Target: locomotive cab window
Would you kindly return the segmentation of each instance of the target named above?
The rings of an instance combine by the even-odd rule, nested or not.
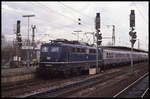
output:
[[[48,47],[44,46],[43,46],[41,50],[43,52],[48,52]]]
[[[59,47],[52,47],[50,51],[53,52],[59,52]]]

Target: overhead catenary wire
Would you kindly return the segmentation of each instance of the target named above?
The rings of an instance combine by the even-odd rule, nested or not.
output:
[[[145,17],[135,2],[132,2],[132,3],[136,8],[141,16],[146,25],[148,25],[148,23]],[[147,42],[147,33],[146,35],[145,39],[146,37],[145,42],[146,47],[148,45]],[[143,6],[143,5],[142,4],[142,6]],[[148,28],[148,27],[147,26],[147,28]],[[141,46],[141,43],[140,44]],[[143,43],[143,45],[144,45],[144,44]]]
[[[20,12],[17,11],[17,13],[24,14],[22,10],[22,12],[18,11]],[[42,20],[41,19],[36,17],[36,19]],[[47,14],[47,12],[46,12],[43,14]],[[51,22],[46,23],[49,24]],[[32,1],[31,4],[33,4]],[[49,19],[47,18],[46,18],[44,19]],[[45,11],[44,9],[43,11]],[[38,7],[39,7],[39,6],[38,5]],[[40,7],[41,7],[41,6],[40,5]],[[43,8],[42,7],[42,9],[43,9]],[[58,25],[58,24],[57,23],[57,25]],[[8,33],[8,35],[9,35],[9,34]]]
[[[65,7],[76,13],[77,13],[83,16],[83,17],[87,17],[93,20],[95,18],[91,16],[87,15],[83,13],[81,13],[82,12],[75,9],[59,1],[57,2]],[[86,24],[83,23],[82,24],[86,25]],[[92,28],[93,28],[93,25]],[[88,26],[88,25],[87,25]]]
[[[81,15],[82,14],[84,16],[88,16],[84,14],[79,11],[72,8],[64,4],[59,1],[59,5],[60,4],[64,6],[63,9],[65,7],[70,9],[75,12]],[[90,37],[88,37],[85,33],[85,35],[87,39],[87,41],[86,42],[90,41]],[[95,19],[93,17],[89,16],[87,17],[89,17],[93,19]],[[82,24],[84,24],[83,22]],[[87,26],[88,26],[88,25],[87,24]],[[93,26],[92,27],[93,29]],[[83,38],[82,37],[82,39],[83,39]]]
[[[48,9],[50,9],[50,7],[48,7],[42,4],[38,3],[39,6],[43,5],[43,8],[45,8],[49,11]],[[66,17],[66,16],[67,15],[64,15],[56,11],[55,11],[51,9],[51,11],[52,11],[56,13],[57,12],[57,14],[59,14]],[[87,25],[82,23],[82,26],[87,28],[88,29],[90,28],[86,26]],[[69,17],[70,20],[75,21],[77,20],[71,18],[71,17],[67,16],[67,17]]]
[[[55,12],[55,14],[58,14],[62,16],[66,17],[66,15],[63,14],[58,12],[51,9],[49,8],[51,7],[44,6],[46,5],[39,3],[35,3],[39,5],[35,5],[37,6],[43,9],[43,8],[47,10],[42,10],[45,11],[49,11],[49,10],[53,12]],[[88,25],[87,27],[86,24],[82,23],[82,26],[87,28],[88,29],[89,29]],[[74,21],[76,20],[72,18],[68,16],[67,16],[69,19],[73,21]],[[30,4],[34,5],[36,4],[31,2]],[[24,13],[22,12],[17,12],[22,14]],[[49,15],[51,14],[47,13],[45,13]],[[38,19],[40,18],[35,18]],[[41,7],[41,5],[42,5],[42,6]],[[46,19],[47,19],[47,18],[46,17]],[[58,25],[58,24],[57,23],[57,25]]]
[[[82,13],[79,11],[67,5],[66,5],[60,1],[58,1],[59,3],[60,4],[66,7],[75,12],[84,16],[86,16],[92,19],[94,19],[94,17],[92,17],[83,13]]]
[[[37,6],[41,9],[40,12],[40,13],[45,14],[49,16],[52,15],[48,12],[52,12],[53,13],[54,11],[54,14],[64,16],[62,17],[67,17],[68,19],[74,21],[78,21],[72,17],[75,17],[73,16],[74,14],[74,12],[72,16],[68,15],[70,16],[63,14],[65,13],[61,13],[55,10],[56,9],[51,9],[51,7],[43,3],[42,2],[42,6],[41,3],[37,2],[39,3],[36,2],[36,3],[31,2],[29,3]],[[78,11],[78,10],[71,7],[61,2],[58,3],[61,4],[63,7],[64,5],[64,9],[66,7],[67,9],[67,6],[70,10],[71,11],[72,11],[79,14],[89,18],[94,19],[94,18],[90,16],[85,14],[85,13],[80,12],[82,11]],[[86,26],[88,25],[84,24],[83,22],[82,25],[84,28],[87,26],[87,28],[90,29],[88,27],[91,26],[91,25]],[[43,18],[43,20],[52,21],[48,18]],[[38,19],[41,20],[42,20],[42,18],[36,17],[37,21]],[[21,12],[17,11],[17,13],[22,13],[22,14],[25,12]],[[46,23],[52,25],[51,22],[48,22]],[[141,12],[142,11],[139,12],[141,15],[142,16],[144,17]],[[107,16],[106,17],[107,19],[111,19]],[[58,23],[57,23],[57,25],[63,25]],[[115,21],[118,23],[119,23],[119,21]],[[35,11],[37,11],[36,8]],[[28,10],[27,12],[29,12]],[[83,25],[87,25],[85,26]],[[102,21],[103,23],[103,20]]]
[[[148,23],[145,18],[141,11],[140,10],[137,6],[136,3],[133,2],[133,3],[138,11],[142,17],[142,18],[147,25]]]
[[[88,15],[84,14],[77,10],[72,8],[72,7],[69,6],[64,4],[65,3],[63,3],[59,1],[58,0],[59,4],[60,4],[69,9],[72,10],[72,11],[77,13],[85,17],[87,17],[93,20],[95,18]],[[85,35],[87,39],[87,41],[90,41],[90,37],[89,37],[86,35]],[[92,25],[91,29],[95,28],[93,27]],[[82,24],[84,24],[83,22]]]

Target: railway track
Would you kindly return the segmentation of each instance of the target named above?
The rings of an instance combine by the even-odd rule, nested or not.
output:
[[[39,97],[37,98],[42,97],[62,97],[66,96],[65,97],[70,95],[74,93],[84,89],[88,87],[93,86],[100,83],[104,82],[108,80],[113,79],[118,76],[125,74],[127,73],[125,72],[120,71],[117,71],[113,72],[106,74],[102,76],[97,76],[96,78],[96,76],[85,80],[77,81],[79,82],[74,82],[74,83],[59,87],[56,87],[56,88],[41,92],[30,94],[22,97]],[[136,67],[139,68],[141,67]]]
[[[100,74],[94,75],[90,76],[92,75],[84,75],[79,77],[75,77],[67,79],[62,79],[58,81],[52,81],[52,80],[47,82],[48,83],[50,84],[48,85],[49,84],[46,85],[46,81],[39,81],[39,84],[38,82],[34,84],[34,82],[30,84],[25,85],[27,84],[21,85],[21,86],[20,88],[18,87],[19,91],[21,89],[21,90],[24,88],[21,88],[21,87],[23,87],[27,89],[26,90],[30,88],[31,87],[33,89],[38,85],[39,90],[37,92],[36,88],[37,89],[36,87],[35,91],[25,91],[25,93],[21,95],[13,95],[16,97],[58,97],[70,95],[75,92],[82,90],[84,90],[84,88],[88,88],[87,87],[96,85],[96,84],[104,82],[110,79],[112,79],[124,73],[126,73],[126,71],[122,72],[121,71],[120,69],[122,68],[122,67],[118,68],[113,69],[109,70],[105,75],[105,72]],[[142,67],[138,66],[134,69],[139,69]],[[45,84],[44,88],[45,87],[47,87],[45,90],[42,86]],[[11,90],[15,89],[15,87],[13,88],[11,88]],[[8,87],[8,89],[7,90],[11,92]],[[24,86],[28,86],[29,87],[24,87]],[[127,68],[128,67],[124,67],[123,68]],[[41,84],[42,82],[43,84],[43,85]],[[41,90],[42,89],[44,90]]]
[[[117,91],[119,87],[116,86],[120,85],[121,85],[121,86],[125,84],[126,85],[128,81],[130,82],[135,81],[131,78],[134,78],[136,81],[136,78],[140,77],[142,74],[140,73],[142,69],[143,73],[145,69],[138,66],[139,67],[134,68],[135,72],[136,75],[132,75],[135,77],[131,77],[126,70],[130,70],[129,69],[125,69],[122,70],[120,71],[125,72],[120,75],[114,77],[105,81],[103,81],[94,85],[94,83],[92,86],[88,86],[84,88],[81,89],[81,87],[79,90],[75,91],[70,94],[65,94],[60,97],[112,97],[112,92],[116,91],[115,90]],[[123,81],[124,83],[124,84],[122,83]],[[124,82],[125,81],[127,82]]]
[[[5,97],[10,97],[8,96],[15,97],[20,96],[36,92],[36,93],[40,91],[40,93],[43,89],[44,91],[48,89],[46,88],[52,88],[67,84],[77,81],[84,78],[89,77],[89,75],[83,75],[79,77],[73,77],[65,79],[48,79],[50,80],[38,79],[29,81],[21,82],[7,86],[3,87],[2,90],[2,96]],[[15,94],[12,94],[13,93]]]
[[[2,86],[2,90],[4,91],[8,91],[18,89],[24,87],[30,86],[43,82],[45,82],[39,79],[34,79],[32,80],[27,81],[23,81],[16,83],[15,83],[8,85]]]
[[[44,92],[41,92],[28,95],[27,96],[23,96],[23,98],[34,97],[39,97],[37,98],[42,97],[56,97],[63,96],[67,94],[68,95],[74,91],[75,91],[79,90],[88,86],[91,86],[101,82],[103,82],[109,79],[113,79],[112,78],[121,74],[123,73],[121,72],[115,72],[107,74],[102,77],[101,76],[95,77],[89,79],[83,80],[70,84],[63,86],[48,90]]]
[[[120,97],[129,98],[130,96],[130,98],[134,97],[135,99],[135,97],[139,98],[143,98],[148,91],[149,90],[148,85],[148,76],[149,78],[148,73],[145,73],[145,74],[135,81],[125,88],[119,92],[115,95],[114,94],[113,98]]]

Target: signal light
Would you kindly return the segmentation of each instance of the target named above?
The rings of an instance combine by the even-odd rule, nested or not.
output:
[[[101,45],[102,40],[98,40],[97,43],[97,45]]]
[[[100,40],[102,39],[102,34],[98,34],[97,38]]]
[[[130,40],[132,44],[134,44],[136,40],[137,37],[136,32],[131,31],[130,30],[129,35],[133,38]]]
[[[96,13],[95,25],[95,29],[98,30],[100,27],[100,13]]]
[[[22,41],[21,37],[18,37],[18,42],[22,42]]]
[[[129,34],[132,38],[136,38],[137,36],[136,37],[136,32],[130,31]]]
[[[22,39],[19,37],[17,38],[18,42],[18,47],[21,48],[22,46]]]
[[[17,33],[20,33],[20,20],[17,20]]]
[[[132,37],[133,34],[131,30],[129,33],[129,35]]]
[[[18,42],[19,49],[20,48],[22,47],[22,43],[20,42]]]
[[[130,41],[133,45],[134,44],[136,40],[135,39],[131,39]]]
[[[135,27],[135,17],[134,10],[131,10],[130,19],[130,27]]]
[[[96,33],[95,35],[98,39],[102,39],[102,34]]]
[[[137,37],[136,32],[133,32],[133,34],[132,38],[136,38]]]
[[[78,25],[81,25],[81,21],[80,23],[81,19],[79,18],[78,17],[78,22],[79,20]]]

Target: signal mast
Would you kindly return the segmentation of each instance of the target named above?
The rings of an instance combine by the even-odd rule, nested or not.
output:
[[[131,10],[130,17],[130,30],[132,31],[129,32],[131,45],[131,55],[130,53],[131,59],[131,73],[133,73],[133,54],[132,56],[133,52],[133,48],[135,41],[136,43],[136,36],[137,38],[136,33],[134,30],[135,30],[135,15],[134,10]]]
[[[101,27],[100,20],[100,13],[96,13],[95,26],[96,32],[95,36],[97,37],[96,41],[97,40],[96,44],[97,44],[96,48],[97,46],[97,50],[96,53],[97,51],[96,58],[96,73],[98,73],[99,72],[98,67],[98,61],[99,63],[98,54],[99,54],[98,50],[99,52],[98,48],[100,47],[102,40],[102,33],[100,31],[100,25]]]

